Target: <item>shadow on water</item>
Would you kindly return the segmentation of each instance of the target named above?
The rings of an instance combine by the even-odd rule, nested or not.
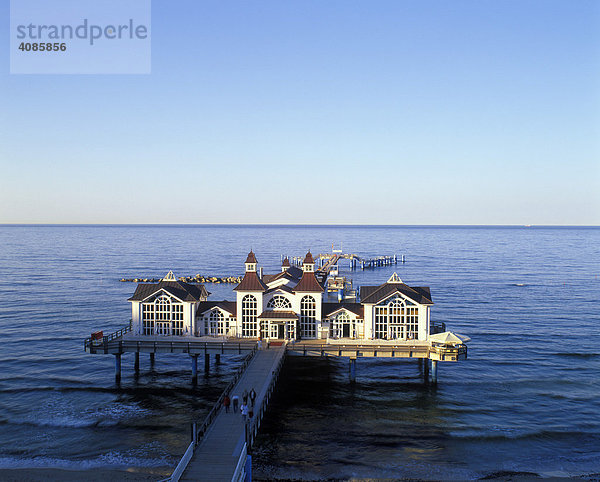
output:
[[[349,381],[348,358],[287,357],[276,391],[270,404],[254,449],[253,461],[254,473],[258,479],[305,478],[348,478],[360,473],[383,476],[387,473],[380,465],[382,460],[396,458],[429,459],[442,450],[449,436],[444,427],[444,412],[439,406],[436,386],[424,384],[417,364],[398,361],[360,360],[356,382]]]

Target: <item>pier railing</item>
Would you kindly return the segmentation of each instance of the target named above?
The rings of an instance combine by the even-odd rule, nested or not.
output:
[[[198,444],[199,438],[203,436],[210,425],[214,420],[218,414],[222,406],[224,398],[228,395],[237,383],[243,374],[245,370],[255,355],[257,350],[256,344],[254,348],[245,358],[233,378],[224,390],[218,400],[216,401],[211,410],[204,420],[204,422],[197,428],[196,441]]]
[[[262,399],[262,403],[257,411],[251,421],[247,423],[245,427],[246,447],[249,452],[251,452],[251,448],[258,433],[259,428],[268,404],[278,379],[283,364],[286,357],[282,355],[275,368],[265,395]]]
[[[257,345],[255,345],[253,350],[245,357],[242,363],[236,372],[233,378],[224,390],[219,398],[213,405],[209,413],[205,418],[201,425],[192,424],[192,439],[183,456],[170,478],[165,480],[177,482],[179,481],[191,459],[197,446],[204,435],[219,413],[223,405],[224,398],[230,393],[241,377],[256,353],[257,349]]]
[[[431,335],[439,333],[442,333],[446,331],[446,326],[444,322],[432,321],[430,323],[430,333]]]
[[[113,333],[104,336],[100,339],[95,340],[89,337],[84,340],[84,350],[86,351],[89,349],[91,353],[95,353],[95,348],[100,347],[106,347],[110,341],[123,337],[127,333],[132,331],[132,320],[129,320],[129,324]]]

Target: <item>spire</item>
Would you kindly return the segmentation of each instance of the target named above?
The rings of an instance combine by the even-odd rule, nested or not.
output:
[[[283,260],[282,265],[282,272],[283,272],[287,271],[290,267],[290,263],[288,258],[287,257]]]

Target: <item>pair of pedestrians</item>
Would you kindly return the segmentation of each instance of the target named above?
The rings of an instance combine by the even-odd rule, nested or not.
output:
[[[248,399],[250,399],[251,406],[254,407],[255,401],[257,396],[255,391],[253,387],[249,393],[245,390],[242,397],[244,405],[248,403]]]

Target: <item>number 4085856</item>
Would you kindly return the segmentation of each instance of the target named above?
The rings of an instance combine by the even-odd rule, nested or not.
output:
[[[54,51],[66,51],[67,47],[66,48],[66,43],[26,43],[22,42],[17,49],[24,51],[45,51],[49,52]]]

